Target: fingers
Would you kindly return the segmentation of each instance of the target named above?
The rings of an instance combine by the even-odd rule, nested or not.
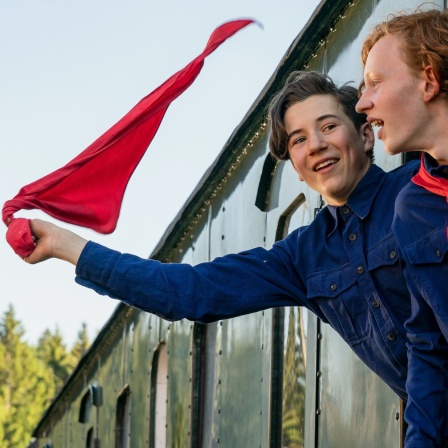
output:
[[[57,258],[71,263],[76,266],[80,255],[87,241],[78,235],[68,230],[48,222],[37,219],[33,219],[30,223],[31,232],[33,236],[33,240],[36,246],[32,253],[22,258],[26,263],[35,264],[53,258]]]
[[[57,227],[48,222],[37,219],[30,220],[30,226],[32,235],[32,239],[35,245],[34,250],[28,255],[22,258],[27,264],[36,264],[53,257],[52,250],[53,232]]]

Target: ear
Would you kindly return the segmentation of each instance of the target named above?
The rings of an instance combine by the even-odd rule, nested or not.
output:
[[[361,126],[360,130],[360,134],[364,142],[364,147],[366,152],[367,152],[373,149],[375,141],[374,132],[372,127],[370,123],[366,122]]]
[[[299,180],[300,181],[304,181],[303,177],[301,176],[300,172],[294,164],[294,163],[291,158],[290,160],[291,164],[292,164],[293,168],[296,172],[298,174]]]
[[[438,80],[435,72],[431,65],[429,65],[423,69],[423,82],[424,80],[423,89],[423,98],[425,102],[428,102],[435,98],[439,94],[440,88],[440,84]]]

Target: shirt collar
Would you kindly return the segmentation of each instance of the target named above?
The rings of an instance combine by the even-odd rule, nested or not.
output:
[[[340,220],[345,216],[350,216],[350,211],[354,213],[361,219],[365,219],[369,213],[371,209],[376,196],[384,180],[385,172],[373,163],[364,176],[355,188],[345,205],[341,206],[334,206],[328,205],[327,207],[333,219],[333,224],[332,229],[327,236],[330,236],[336,229]]]
[[[423,157],[422,159],[424,163],[425,168],[428,173],[429,174],[434,177],[441,177],[445,179],[448,179],[448,166],[446,165],[438,165],[437,161],[431,156],[427,153],[423,153]]]

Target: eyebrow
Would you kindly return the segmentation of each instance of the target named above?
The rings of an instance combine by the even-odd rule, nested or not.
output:
[[[318,123],[330,118],[340,119],[340,117],[336,115],[332,114],[324,114],[326,115],[319,116],[316,120]],[[291,138],[292,137],[297,134],[303,132],[303,129],[301,128],[294,130],[288,134],[287,139],[288,143]]]

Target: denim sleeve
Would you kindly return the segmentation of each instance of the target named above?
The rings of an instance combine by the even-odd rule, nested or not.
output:
[[[409,425],[406,439],[420,447],[444,447],[448,442],[448,345],[445,337],[438,322],[439,317],[435,315],[435,305],[431,307],[432,300],[436,300],[436,295],[428,298],[422,288],[423,284],[416,279],[415,275],[419,276],[424,274],[424,268],[409,265],[410,261],[408,258],[405,275],[411,295],[412,314],[405,324],[408,334],[408,374],[406,386],[408,394],[408,401],[405,413],[405,418]],[[439,298],[445,302],[447,298],[446,294],[439,293]],[[437,266],[433,266],[434,271],[437,271]],[[406,444],[406,448],[413,446]],[[444,320],[448,321],[447,315]],[[444,444],[439,443],[444,440]],[[430,269],[427,265],[426,269]]]
[[[76,269],[76,282],[92,289],[100,294],[109,296],[146,312],[150,312],[168,320],[178,320],[184,318],[205,323],[221,319],[225,319],[274,307],[300,305],[304,294],[300,281],[286,278],[288,269],[284,267],[284,261],[273,250],[269,251],[259,248],[238,254],[221,257],[211,262],[194,266],[179,263],[167,264],[154,260],[143,259],[133,255],[119,253],[90,241],[83,250]]]
[[[410,331],[408,347],[408,374],[406,384],[408,399],[405,412],[405,419],[409,425],[406,435],[406,448],[417,446],[421,448],[445,447],[448,440],[448,421],[447,417],[448,407],[448,349],[446,341],[440,331],[425,333],[421,331]],[[425,317],[420,313],[420,318]]]
[[[411,299],[412,314],[405,324],[408,335],[408,374],[406,386],[408,394],[408,401],[404,416],[409,426],[406,437],[406,448],[417,447],[448,447],[448,323],[448,253],[445,218],[440,207],[439,198],[414,185],[409,185],[397,199],[396,210],[393,228],[398,240],[405,261],[404,272]]]

